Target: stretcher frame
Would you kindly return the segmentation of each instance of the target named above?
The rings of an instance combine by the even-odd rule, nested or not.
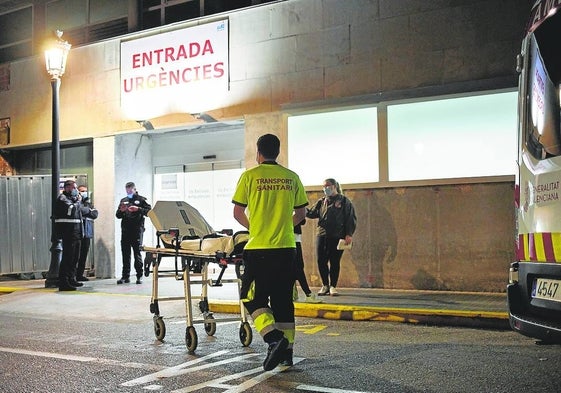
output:
[[[163,317],[160,313],[159,302],[184,300],[186,321],[185,342],[189,353],[194,353],[198,345],[198,336],[193,324],[204,324],[204,328],[207,335],[212,336],[216,333],[216,322],[240,321],[239,338],[242,345],[246,347],[251,344],[253,335],[242,300],[239,300],[240,312],[240,317],[215,319],[209,308],[208,297],[208,286],[219,287],[224,283],[237,283],[239,295],[241,287],[241,271],[243,267],[243,260],[240,255],[218,251],[213,254],[181,249],[180,244],[180,236],[178,227],[156,231],[157,243],[156,247],[141,246],[142,250],[146,253],[144,261],[144,274],[147,278],[152,272],[153,278],[150,311],[153,315],[154,332],[157,339],[162,342],[166,333],[166,329]],[[158,278],[173,277],[177,280],[183,280],[184,296],[173,296],[163,297],[159,296]],[[160,270],[160,264],[163,257],[173,257],[175,269],[171,270]],[[217,279],[213,281],[209,276],[208,269],[210,263],[216,263],[220,266],[221,270]],[[230,263],[235,265],[237,279],[224,279],[223,274]],[[192,301],[199,299],[199,309],[203,315],[203,319],[193,319]],[[172,235],[171,247],[162,247],[160,243],[162,235]],[[193,296],[191,289],[191,284],[201,284],[201,296]],[[201,273],[200,281],[191,279],[191,273]]]

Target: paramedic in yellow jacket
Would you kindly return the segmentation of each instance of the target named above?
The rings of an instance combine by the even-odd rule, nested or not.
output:
[[[268,345],[268,352],[263,364],[264,371],[272,370],[281,362],[285,365],[292,365],[292,358],[295,329],[294,307],[292,296],[295,279],[295,263],[296,249],[293,227],[305,218],[305,207],[308,203],[304,188],[297,174],[275,162],[280,150],[280,141],[275,135],[267,134],[260,137],[257,142],[257,161],[259,165],[244,172],[239,179],[232,201],[234,205],[233,216],[240,224],[249,230],[249,239],[244,249],[244,273],[242,277],[241,299],[254,320],[254,326]]]

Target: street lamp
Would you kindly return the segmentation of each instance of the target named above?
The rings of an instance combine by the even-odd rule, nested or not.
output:
[[[58,279],[59,269],[62,253],[62,240],[56,235],[54,217],[55,206],[59,193],[60,167],[59,119],[59,93],[61,78],[65,71],[67,57],[71,46],[68,42],[62,40],[63,31],[57,30],[56,33],[57,38],[50,48],[45,51],[46,69],[51,78],[52,94],[52,199],[51,222],[51,260],[45,283],[46,288],[58,287]]]

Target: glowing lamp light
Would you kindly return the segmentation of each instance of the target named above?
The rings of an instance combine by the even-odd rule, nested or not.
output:
[[[53,79],[58,79],[64,74],[65,70],[67,57],[72,45],[62,39],[63,32],[59,30],[56,31],[57,40],[55,41],[53,46],[45,51],[46,70]]]

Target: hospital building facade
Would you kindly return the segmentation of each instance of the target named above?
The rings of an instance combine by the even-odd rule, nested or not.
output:
[[[120,228],[114,214],[126,182],[132,181],[153,206],[159,200],[183,200],[200,209],[216,231],[231,225],[233,187],[241,171],[255,165],[255,142],[261,134],[274,133],[281,139],[280,163],[301,174],[311,204],[320,198],[323,179],[336,177],[355,206],[358,222],[353,249],[344,252],[339,287],[365,287],[498,292],[506,290],[508,265],[514,260],[514,177],[516,153],[517,56],[530,8],[529,1],[475,0],[426,1],[392,0],[177,1],[28,0],[0,2],[0,182],[0,225],[11,225],[0,255],[1,274],[33,270],[48,266],[50,191],[40,180],[51,175],[52,95],[50,79],[45,69],[44,47],[55,27],[65,32],[61,37],[72,45],[60,87],[61,174],[86,181],[98,212],[90,263],[97,278],[119,277],[121,267]],[[303,245],[307,276],[312,287],[321,285],[315,259],[315,220],[303,226]],[[42,217],[41,231],[15,221],[26,215]],[[153,227],[145,232],[145,244],[156,243]],[[464,164],[454,172],[456,159]]]

